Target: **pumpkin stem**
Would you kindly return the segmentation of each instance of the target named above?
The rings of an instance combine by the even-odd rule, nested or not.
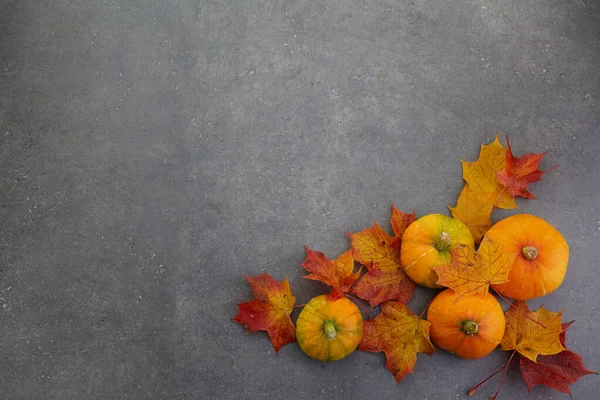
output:
[[[524,246],[521,250],[523,257],[528,260],[533,260],[537,257],[539,253],[537,249],[535,247],[531,246]]]
[[[337,334],[337,331],[333,322],[333,321],[328,320],[324,322],[324,324],[323,328],[327,337],[331,340],[335,338]]]
[[[445,251],[449,248],[451,239],[449,234],[446,232],[441,232],[434,244],[434,247],[439,251]]]
[[[478,324],[475,322],[470,320],[466,320],[468,321],[464,322],[462,328],[464,332],[468,335],[473,335],[478,332]]]

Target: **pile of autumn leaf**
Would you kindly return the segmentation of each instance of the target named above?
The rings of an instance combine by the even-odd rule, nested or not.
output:
[[[333,288],[328,298],[332,301],[344,297],[366,301],[373,308],[379,306],[381,311],[376,317],[365,320],[363,334],[358,348],[363,351],[384,352],[387,358],[386,367],[395,377],[397,384],[413,370],[419,351],[430,355],[435,351],[429,336],[429,322],[411,312],[406,305],[415,291],[415,284],[406,274],[400,262],[401,239],[408,226],[417,219],[415,212],[406,214],[392,206],[391,226],[394,235],[390,236],[376,223],[370,228],[357,233],[349,233],[351,248],[332,261],[322,253],[305,247],[306,257],[302,265],[309,273],[305,278],[320,281]],[[504,263],[482,265],[476,258],[487,242],[481,243],[482,238],[492,225],[491,214],[495,208],[516,209],[515,196],[535,199],[528,190],[528,185],[541,179],[543,172],[537,168],[544,154],[529,154],[515,159],[507,137],[508,149],[504,147],[497,136],[493,143],[481,146],[480,157],[476,162],[462,162],[465,184],[455,207],[449,207],[453,218],[463,222],[470,230],[476,244],[481,246],[478,254],[470,254],[471,266],[479,267],[478,273],[465,276],[456,271],[462,264],[455,259],[451,265],[435,268],[441,278],[437,283],[453,289],[460,296],[487,294],[490,284],[507,281],[509,271]],[[518,352],[521,374],[529,390],[536,385],[542,384],[570,395],[569,385],[575,383],[582,375],[596,374],[585,367],[580,356],[565,347],[565,333],[571,323],[561,323],[562,312],[551,312],[542,307],[533,313],[524,301],[514,301],[505,314],[506,329],[500,345],[502,350],[513,351],[507,363],[492,375],[506,370],[514,356]],[[246,276],[255,297],[254,301],[238,304],[239,312],[233,320],[244,325],[251,332],[261,330],[267,331],[275,351],[296,339],[296,330],[290,316],[296,305],[288,280],[280,282],[266,273],[254,277]],[[468,393],[473,396],[478,385]],[[444,280],[444,274],[453,278]]]

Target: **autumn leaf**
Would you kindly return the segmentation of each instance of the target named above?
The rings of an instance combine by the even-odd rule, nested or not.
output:
[[[415,283],[406,275],[400,261],[401,235],[409,224],[416,219],[415,213],[409,214],[402,213],[393,206],[392,211],[392,225],[396,236],[391,237],[376,223],[370,228],[357,233],[348,233],[351,242],[354,259],[367,267],[368,272],[360,278],[356,284],[351,288],[350,292],[369,302],[372,307],[388,300],[394,300],[404,303],[408,302],[415,290]]]
[[[479,244],[486,231],[492,226],[491,215],[495,207],[507,209],[518,208],[513,198],[508,193],[507,189],[502,186],[498,180],[496,172],[504,169],[506,157],[506,150],[499,140],[498,134],[493,143],[481,146],[479,158],[474,162],[461,161],[463,169],[463,178],[466,182],[460,194],[455,207],[449,207],[452,217],[461,221],[468,227],[474,238],[475,244]]]
[[[504,170],[505,166],[507,149],[499,142],[499,135],[497,135],[494,141],[488,145],[482,144],[480,151],[480,156],[476,162],[469,162],[461,160],[463,168],[463,178],[467,183],[473,193],[478,194],[493,194],[495,195],[482,197],[498,208],[509,209],[518,208],[513,198],[507,195],[505,189],[498,180],[496,172]]]
[[[401,212],[392,204],[392,211],[391,224],[393,232],[395,237],[400,238],[403,236],[404,232],[409,225],[417,219],[415,210],[409,214]]]
[[[560,340],[560,335],[562,331],[561,322],[562,312],[553,312],[546,310],[543,306],[535,312],[531,312],[525,301],[515,301],[509,310],[505,313],[506,323],[506,328],[504,336],[501,342],[501,346],[502,350],[515,350],[521,355],[535,362],[538,355],[553,355],[565,350]]]
[[[348,292],[353,283],[357,280],[361,271],[354,273],[354,259],[352,255],[352,250],[348,250],[333,261],[327,259],[325,255],[321,252],[312,250],[305,246],[306,256],[302,266],[311,273],[303,278],[320,281],[333,288],[329,297],[331,301],[339,299],[344,296],[344,292]]]
[[[491,218],[491,214],[494,208],[495,201],[493,198],[496,194],[477,194],[472,191],[467,183],[460,194],[455,207],[448,207],[451,213],[452,217],[463,222],[469,228],[474,239],[475,244],[479,244],[483,236],[492,225]]]
[[[295,298],[292,294],[289,283],[287,279],[283,282],[273,279],[267,272],[261,275],[252,277],[244,275],[250,284],[255,299],[249,302],[237,304],[238,308],[238,313],[232,320],[245,326],[249,332],[253,332],[263,330],[267,331],[276,354],[280,348],[291,342],[295,341],[295,328],[291,320],[290,315],[294,307],[295,302]]]
[[[529,184],[539,181],[542,175],[553,170],[556,166],[548,171],[542,171],[538,168],[542,159],[547,152],[539,154],[530,153],[518,158],[514,158],[510,144],[507,136],[508,148],[505,159],[505,166],[496,173],[498,182],[509,191],[507,192],[511,197],[520,196],[530,199],[536,199],[527,189]]]
[[[529,391],[536,386],[542,384],[561,392],[571,395],[570,384],[574,384],[579,378],[585,375],[598,373],[586,368],[580,355],[568,349],[554,355],[539,356],[536,363],[524,357],[520,356],[520,371]],[[573,321],[562,324],[563,331],[560,335],[561,344],[565,347],[566,331]]]
[[[372,352],[384,352],[386,356],[386,368],[393,373],[398,384],[407,374],[412,372],[417,359],[417,353],[421,352],[431,355],[435,350],[430,340],[429,333],[430,323],[421,319],[410,311],[404,304],[398,302],[390,301],[381,304],[381,313],[373,319],[364,321],[363,336],[359,346],[360,350]]]
[[[450,265],[433,268],[439,276],[437,284],[452,288],[455,293],[455,301],[467,296],[485,297],[489,292],[489,285],[503,283],[508,281],[508,274],[512,265],[513,257],[505,253],[500,244],[485,236],[477,252],[469,246],[462,245],[452,249],[453,261]]]

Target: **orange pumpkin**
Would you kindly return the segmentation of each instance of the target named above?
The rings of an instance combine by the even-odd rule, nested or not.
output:
[[[505,296],[519,300],[525,300],[540,297],[553,291],[560,286],[566,273],[569,256],[569,247],[563,236],[550,224],[541,218],[527,214],[519,214],[501,220],[492,227],[485,235],[502,244],[504,251],[514,256],[514,260],[508,277],[509,282],[501,284],[491,285],[495,290]]]
[[[422,217],[408,226],[402,238],[401,253],[401,263],[408,276],[418,284],[433,288],[441,288],[442,286],[437,285],[438,275],[432,268],[452,263],[452,249],[462,244],[474,247],[474,241],[471,233],[467,226],[460,221],[441,214],[431,214]]]
[[[296,325],[296,337],[301,349],[310,356],[320,361],[334,361],[344,358],[354,351],[362,338],[363,326],[362,316],[357,306],[351,301],[345,297],[334,301],[329,300],[329,295],[322,295],[314,298],[304,307],[298,318]]]
[[[474,297],[464,298],[455,303],[455,294],[453,290],[447,289],[438,294],[431,303],[428,309],[427,319],[430,323],[430,338],[439,347],[449,351],[462,358],[471,359],[484,357],[497,347],[503,337],[505,328],[505,319],[503,311],[500,305],[493,295],[489,294],[484,298]]]

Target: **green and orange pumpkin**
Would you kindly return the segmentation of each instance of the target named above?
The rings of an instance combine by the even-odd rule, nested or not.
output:
[[[363,329],[363,320],[359,309],[352,301],[344,297],[333,301],[329,299],[329,295],[321,295],[312,299],[305,305],[296,322],[296,338],[301,349],[312,358],[323,361],[334,361],[342,359],[352,353],[361,341]]]
[[[474,248],[474,241],[471,233],[467,226],[460,221],[441,214],[430,214],[420,218],[408,226],[402,237],[401,252],[401,263],[408,276],[415,282],[420,285],[432,288],[441,288],[442,286],[437,285],[438,275],[432,268],[452,263],[452,249],[461,245],[467,245]]]

